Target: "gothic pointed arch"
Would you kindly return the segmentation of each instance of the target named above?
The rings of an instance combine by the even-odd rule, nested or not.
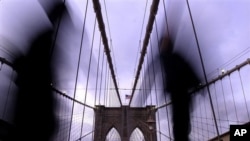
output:
[[[133,131],[130,136],[129,141],[145,141],[145,138],[142,131],[137,127],[133,130]]]
[[[105,107],[101,105],[96,105],[95,112],[95,118],[96,118],[94,134],[94,141],[114,141],[118,140],[120,141],[118,137],[111,137],[115,135],[115,136],[119,135],[121,140],[124,141],[129,141],[131,134],[132,134],[134,130],[136,134],[143,134],[144,138],[145,139],[141,141],[146,141],[157,140],[157,138],[155,130],[151,130],[156,129],[156,125],[154,121],[149,123],[148,120],[150,116],[155,122],[155,112],[154,107],[154,106],[141,107],[139,108],[125,106],[119,107]],[[153,128],[151,129],[149,128],[149,127]],[[139,130],[140,132],[137,131]]]
[[[106,136],[105,141],[121,141],[121,137],[119,133],[116,129],[115,127],[112,127],[109,131]]]

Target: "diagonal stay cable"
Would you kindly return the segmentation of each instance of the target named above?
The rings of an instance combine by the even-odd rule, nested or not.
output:
[[[85,137],[89,135],[94,132],[94,130],[90,132],[89,132],[86,134],[82,136],[76,140],[74,141],[80,141]]]
[[[82,52],[83,45],[83,41],[85,30],[86,19],[88,10],[88,3],[89,1],[87,0],[85,12],[84,16],[84,20],[83,25],[81,37],[80,48],[78,57],[77,68],[76,74],[74,88],[74,92],[73,97],[75,100],[76,95],[76,91],[77,89],[79,72],[81,60]],[[71,111],[71,116],[69,130],[68,137],[68,141],[70,140],[72,124],[73,116],[74,109],[75,105],[75,101],[74,103],[73,101]]]
[[[116,63],[116,59],[115,58],[113,46],[111,33],[109,21],[107,9],[106,2],[106,0],[104,0],[104,6],[106,15],[107,23],[108,27],[107,25],[108,29],[110,38],[110,45],[112,51],[113,50],[112,52],[111,50],[114,59],[114,67],[116,74],[117,72],[117,70],[116,65],[117,67]]]
[[[104,47],[107,58],[107,59],[111,73],[111,74],[115,87],[118,97],[120,104],[121,106],[122,104],[120,96],[118,89],[118,87],[116,79],[113,65],[109,47],[107,38],[105,28],[101,11],[101,6],[99,0],[91,0],[93,1],[93,5],[96,15],[99,27],[101,34]]]
[[[142,65],[144,61],[144,57],[145,57],[149,41],[153,26],[155,18],[155,16],[158,10],[159,0],[154,0],[152,3],[150,11],[149,20],[147,25],[146,32],[143,43],[141,54],[137,70],[134,83],[132,90],[131,98],[129,104],[130,107],[134,94],[135,90],[140,74],[141,68],[142,70]]]
[[[198,37],[195,26],[193,18],[191,11],[190,4],[189,5],[189,0],[186,0],[186,4],[187,4],[188,11],[190,18],[193,30],[193,32],[194,34],[197,47],[200,60],[201,60],[201,64],[202,68],[205,81],[206,85],[208,82],[207,75],[206,75],[207,73],[206,72],[204,63],[201,51],[199,42]],[[211,95],[209,87],[205,87],[207,88],[208,95],[209,97],[210,107],[211,105],[212,114],[214,119],[214,123],[216,126],[216,130],[218,138],[218,140],[220,140],[220,136],[219,131],[217,127],[218,127],[218,124],[216,120],[216,116],[214,110],[214,106],[213,104]]]
[[[140,36],[139,40],[139,44],[137,54],[134,68],[136,68],[137,64],[138,57],[139,51],[141,48],[141,39],[143,31],[144,24],[145,20],[146,13],[148,2],[148,0],[146,2],[146,3],[143,16],[143,22],[142,23]],[[137,70],[133,70],[135,71]],[[134,72],[134,73],[135,73],[136,72]]]
[[[96,22],[96,17],[95,19],[93,33],[92,41],[91,46],[90,56],[89,61],[88,68],[87,79],[85,92],[84,99],[84,103],[88,102],[87,101],[88,89],[90,74],[91,63],[92,61],[93,49],[95,36]],[[81,125],[80,136],[82,136],[83,126],[85,114],[85,108],[86,108],[84,105],[83,109],[82,113],[83,113]]]

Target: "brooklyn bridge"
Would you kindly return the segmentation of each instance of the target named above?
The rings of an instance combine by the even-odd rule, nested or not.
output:
[[[230,141],[230,125],[241,125],[250,126],[250,21],[250,1],[244,0],[123,0],[30,0],[23,1],[16,0],[0,0],[0,141],[34,140],[43,141],[161,141]]]

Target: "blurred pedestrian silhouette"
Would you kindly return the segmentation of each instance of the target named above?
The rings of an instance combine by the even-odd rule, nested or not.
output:
[[[154,74],[150,73],[150,69],[151,69],[160,65],[155,65],[160,62],[162,67],[160,68],[155,68],[155,73],[159,73],[161,69],[164,73],[163,83],[164,85],[164,95],[169,94],[171,100],[173,133],[173,137],[175,141],[189,141],[189,134],[191,130],[190,121],[190,116],[192,104],[192,100],[190,92],[199,87],[200,83],[199,78],[187,60],[184,59],[181,54],[173,51],[173,45],[170,39],[166,37],[163,37],[161,42],[159,55],[157,55],[149,65],[146,70],[144,78],[146,81],[146,77],[150,77],[152,78]],[[153,84],[157,82],[151,82],[151,89]],[[149,93],[144,94],[148,97]],[[155,79],[150,79],[153,80]],[[163,99],[165,98],[160,98]]]
[[[164,89],[166,94],[166,92],[170,93],[170,96],[172,104],[172,114],[173,130],[174,140],[177,141],[188,141],[189,139],[188,137],[191,130],[190,123],[190,109],[192,105],[192,100],[191,96],[190,91],[195,89],[195,87],[199,87],[200,81],[198,77],[195,73],[193,69],[190,65],[180,54],[176,53],[173,52],[173,45],[169,39],[164,39],[160,52],[160,58],[161,62],[164,67],[166,84]]]
[[[14,134],[11,140],[38,141],[46,141],[50,140],[57,127],[55,112],[54,112],[56,103],[51,90],[51,83],[53,78],[53,74],[51,68],[51,57],[52,38],[54,31],[54,27],[45,29],[43,28],[42,32],[38,33],[34,38],[28,50],[27,54],[17,57],[14,62],[14,68],[17,73],[16,85],[18,86],[17,100],[14,123]],[[51,23],[55,24],[65,11],[65,5],[62,3],[58,3],[53,6],[50,11],[46,11]],[[31,28],[26,30],[32,30]]]

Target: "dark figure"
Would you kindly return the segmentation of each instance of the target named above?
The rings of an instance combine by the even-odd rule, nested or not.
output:
[[[157,76],[157,73],[161,73],[161,69],[164,74],[163,80],[164,88],[163,95],[170,94],[172,113],[173,137],[175,141],[189,141],[189,134],[191,130],[190,116],[191,112],[192,104],[192,98],[191,93],[196,89],[200,87],[201,82],[198,76],[194,70],[188,62],[178,53],[173,51],[173,44],[169,38],[163,37],[161,42],[159,55],[156,55],[152,61],[147,68],[142,82],[142,86],[146,86],[152,90],[153,84],[157,83],[154,77]],[[147,91],[141,91],[143,95],[147,98],[150,94],[151,90]],[[154,71],[150,71],[155,67],[160,67],[155,69]],[[160,98],[160,100],[165,100],[165,95],[164,98]],[[149,80],[149,83],[146,81]]]
[[[53,77],[52,73],[50,60],[51,56],[52,38],[54,32],[53,28],[49,28],[44,30],[35,37],[31,44],[27,53],[27,55],[16,58],[14,62],[14,68],[17,73],[16,85],[18,86],[17,100],[15,116],[14,123],[14,135],[12,136],[12,140],[17,141],[17,140],[30,141],[46,141],[50,140],[57,127],[55,112],[54,113],[56,103],[52,93],[51,84]],[[60,3],[55,5],[49,13],[48,16],[52,23],[55,23],[65,10],[64,4]]]
[[[188,141],[189,139],[189,134],[191,130],[190,123],[190,110],[192,102],[190,91],[199,86],[200,82],[198,77],[195,73],[190,65],[182,58],[180,54],[176,53],[173,52],[173,46],[170,40],[166,38],[161,48],[160,57],[162,65],[163,64],[165,72],[165,77],[166,83],[164,87],[165,93],[167,92],[171,95],[170,96],[172,103],[172,112],[173,132],[174,140],[177,141]]]

